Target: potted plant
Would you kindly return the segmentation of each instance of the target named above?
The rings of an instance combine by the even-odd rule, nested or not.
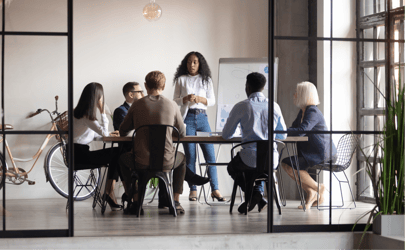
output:
[[[384,130],[377,145],[373,145],[372,156],[367,156],[362,148],[360,150],[366,158],[366,165],[365,170],[370,177],[376,203],[374,208],[359,218],[356,223],[362,218],[369,214],[369,218],[364,232],[367,231],[373,220],[373,232],[386,236],[391,235],[404,235],[404,179],[405,149],[404,144],[405,136],[404,132],[405,128],[404,86],[398,83],[398,88],[393,88],[391,101],[386,99],[387,116]],[[381,153],[380,161],[378,161],[378,153]],[[400,223],[397,227],[394,222]],[[400,231],[402,226],[402,234]]]

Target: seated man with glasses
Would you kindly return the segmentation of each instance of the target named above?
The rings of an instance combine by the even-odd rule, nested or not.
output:
[[[115,131],[119,130],[120,126],[128,112],[133,102],[144,97],[144,94],[141,85],[137,82],[127,82],[123,87],[123,94],[125,98],[125,102],[120,106],[116,108],[113,114],[113,126]],[[130,142],[124,142],[122,145],[124,153],[125,152],[127,152],[131,151],[132,147],[132,143]],[[122,196],[122,203],[124,206],[124,203],[129,201],[129,200],[125,193]],[[125,184],[124,182],[124,186],[125,188]]]
[[[125,102],[119,107],[114,111],[113,118],[113,122],[114,130],[119,130],[119,128],[124,119],[127,114],[129,109],[134,101],[140,99],[144,96],[143,91],[139,83],[137,82],[129,82],[124,85],[123,90],[123,94],[125,98]]]

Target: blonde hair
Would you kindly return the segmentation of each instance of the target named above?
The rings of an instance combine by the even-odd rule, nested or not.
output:
[[[320,104],[318,93],[316,88],[314,84],[310,82],[306,81],[299,83],[297,85],[296,91],[297,97],[295,105],[301,109],[306,107],[310,105],[316,105]]]

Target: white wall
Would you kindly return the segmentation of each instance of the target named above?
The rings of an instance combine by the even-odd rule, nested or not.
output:
[[[202,1],[180,0],[157,0],[163,11],[161,19],[156,22],[150,22],[143,18],[142,9],[149,1],[117,0],[75,0],[74,5],[74,103],[75,105],[84,86],[91,81],[103,83],[107,105],[113,110],[123,102],[122,87],[127,81],[137,81],[143,84],[145,75],[152,70],[159,70],[166,74],[167,81],[164,95],[171,99],[173,94],[173,75],[183,57],[190,51],[199,51],[205,56],[211,68],[215,91],[217,86],[219,57],[267,57],[268,1],[264,0],[247,1],[243,0],[206,0]],[[67,37],[41,37],[7,36],[5,46],[5,111],[6,123],[13,124],[16,130],[48,130],[50,125],[49,119],[45,114],[26,120],[26,114],[39,108],[54,109],[54,95],[60,95],[59,110],[67,110]],[[50,31],[67,32],[66,0],[19,0],[12,2],[6,10],[6,31]],[[43,169],[43,156],[41,156],[36,166],[29,175],[29,179],[36,180],[36,186],[17,186],[7,185],[7,199],[60,197],[45,180]],[[33,155],[43,140],[43,136],[14,135],[6,137],[14,155],[20,158],[27,158]],[[232,183],[224,167],[219,167],[220,189],[224,195],[230,195]],[[210,126],[214,128],[216,108],[212,107],[208,109]],[[20,167],[28,170],[32,164],[22,163]],[[229,150],[223,150],[228,158]],[[186,188],[184,194],[189,195]]]
[[[318,77],[319,81],[318,85],[321,102],[320,108],[324,115],[327,124],[335,131],[341,131],[356,130],[356,55],[356,42],[332,42],[332,83],[333,87],[332,92],[332,111],[333,115],[332,122],[330,126],[330,107],[331,103],[330,88],[330,42],[318,42],[318,55],[322,57],[318,66]],[[355,1],[347,0],[333,1],[333,38],[356,38],[356,8]],[[330,1],[318,1],[318,32],[319,36],[330,37]],[[355,156],[351,165],[346,172],[350,182],[354,196],[356,193],[356,177],[354,174],[357,166]],[[340,192],[338,183],[333,180],[333,202],[340,202]],[[343,184],[344,200],[351,200],[351,196],[346,184]],[[324,171],[321,177],[326,186],[329,186],[329,172]],[[337,145],[341,134],[332,135],[333,142]],[[338,174],[339,179],[345,176]]]

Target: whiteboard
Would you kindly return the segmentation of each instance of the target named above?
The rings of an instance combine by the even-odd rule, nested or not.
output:
[[[222,132],[223,127],[225,124],[231,110],[235,104],[248,98],[247,97],[245,90],[246,79],[247,75],[253,72],[258,72],[264,75],[268,79],[268,58],[220,58],[219,63],[217,91],[217,105],[216,128],[215,132]],[[278,71],[278,58],[275,58],[274,69],[274,90],[272,93],[277,93]],[[268,97],[268,80],[262,94]],[[274,94],[274,101],[277,101],[277,95]]]

